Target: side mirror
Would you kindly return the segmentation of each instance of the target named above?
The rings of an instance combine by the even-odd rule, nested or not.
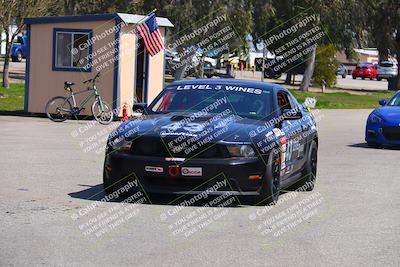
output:
[[[302,117],[302,113],[301,111],[296,109],[291,109],[293,110],[284,110],[283,112],[283,116],[285,120],[297,120],[302,118],[303,116]]]
[[[387,102],[385,101],[387,100],[379,100],[379,104],[382,106],[385,106]]]
[[[134,103],[132,109],[133,113],[144,113],[147,107],[147,103]]]

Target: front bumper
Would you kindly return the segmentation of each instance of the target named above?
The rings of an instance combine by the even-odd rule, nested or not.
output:
[[[236,159],[232,158],[222,159],[193,159],[183,162],[177,162],[158,157],[135,156],[127,153],[115,151],[106,155],[104,173],[104,183],[111,184],[116,187],[123,186],[126,182],[138,179],[140,187],[138,190],[142,190],[146,193],[189,194],[197,194],[213,186],[218,185],[218,190],[210,193],[210,195],[220,195],[228,192],[232,195],[255,196],[259,195],[259,190],[262,184],[263,179],[253,180],[248,179],[250,175],[259,175],[263,177],[266,168],[262,160],[258,158],[246,158]],[[169,172],[169,166],[179,166],[179,170],[183,168],[201,168],[203,174],[196,176],[186,176],[180,171],[177,175],[172,177]]]
[[[379,124],[375,123],[367,122],[365,134],[365,141],[384,145],[400,145],[400,127],[399,125],[383,123],[384,124]]]
[[[381,73],[379,74],[378,72],[378,77],[381,78],[393,78],[397,77],[397,73]]]

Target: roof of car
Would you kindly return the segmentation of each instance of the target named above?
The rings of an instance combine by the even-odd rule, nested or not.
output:
[[[181,80],[175,81],[169,85],[177,86],[176,85],[197,84],[222,84],[237,85],[266,89],[271,90],[277,88],[287,90],[284,87],[276,84],[254,81],[247,80],[231,79],[188,79],[184,80]]]

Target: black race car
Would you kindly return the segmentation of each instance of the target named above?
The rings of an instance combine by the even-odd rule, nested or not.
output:
[[[167,86],[148,107],[137,105],[133,108],[143,111],[143,115],[125,122],[111,133],[107,144],[104,168],[104,187],[106,194],[113,194],[130,182],[137,181],[135,190],[143,190],[146,194],[157,193],[180,194],[199,194],[205,191],[213,195],[219,195],[228,192],[232,195],[245,196],[258,203],[269,203],[277,201],[280,190],[293,185],[309,191],[313,189],[316,177],[318,141],[316,125],[314,118],[307,108],[299,103],[288,90],[279,85],[249,81],[217,79],[180,80]]]

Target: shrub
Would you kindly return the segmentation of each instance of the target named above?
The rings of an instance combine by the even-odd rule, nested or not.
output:
[[[336,70],[339,64],[335,60],[335,56],[336,50],[332,43],[324,46],[318,47],[316,51],[316,57],[314,73],[314,82],[321,85],[323,80],[325,80],[327,86],[330,87],[336,83]]]

